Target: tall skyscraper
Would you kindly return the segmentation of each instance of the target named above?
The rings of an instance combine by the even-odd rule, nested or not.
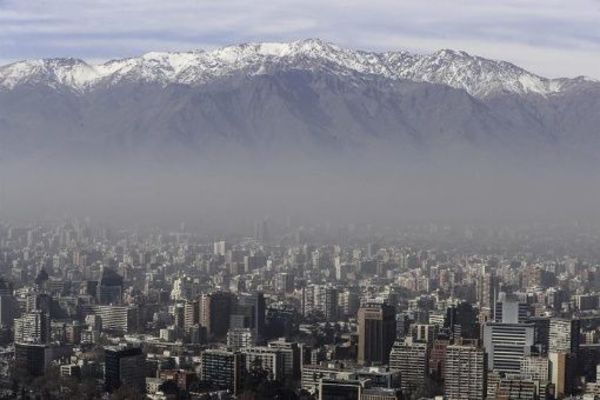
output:
[[[389,360],[390,352],[396,337],[396,330],[395,311],[394,307],[386,304],[371,303],[365,305],[358,310],[358,334],[359,338],[358,349],[358,362],[362,364],[387,363]]]
[[[487,393],[486,381],[487,375],[487,365],[486,354],[484,350],[475,346],[461,345],[451,345],[446,348],[446,363],[444,371],[444,391],[445,399],[450,400],[484,400]]]

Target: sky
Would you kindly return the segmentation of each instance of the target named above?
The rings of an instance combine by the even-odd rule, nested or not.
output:
[[[318,38],[347,47],[374,51],[407,50],[426,53],[443,48],[456,49],[494,59],[507,60],[546,77],[572,77],[582,75],[600,79],[600,0],[311,0],[0,0],[0,64],[31,58],[74,57],[93,62],[138,55],[151,51],[180,51],[213,48],[230,44],[265,41],[287,41],[308,38]]]

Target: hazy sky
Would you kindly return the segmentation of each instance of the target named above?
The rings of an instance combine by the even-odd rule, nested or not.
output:
[[[133,55],[155,50],[185,50],[216,47],[227,44],[251,41],[283,41],[312,37],[317,37],[346,46],[371,50],[389,50],[406,49],[426,52],[442,48],[455,48],[488,57],[512,61],[534,72],[551,77],[585,75],[600,78],[600,0],[312,0],[4,0],[0,0],[0,63],[29,58],[73,56],[93,61]]]

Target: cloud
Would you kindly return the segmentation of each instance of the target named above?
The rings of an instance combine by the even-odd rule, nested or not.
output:
[[[600,78],[597,57],[600,47],[600,2],[591,0],[501,0],[493,2],[477,0],[327,0],[180,0],[173,2],[154,0],[97,0],[90,2],[75,0],[5,0],[0,2],[0,53],[6,61],[27,58],[66,56],[100,59],[128,56],[154,50],[178,50],[213,47],[246,41],[282,41],[310,37],[318,37],[347,46],[378,50],[412,49],[422,51],[432,51],[442,47],[459,48],[485,56],[513,61],[535,72],[550,76],[586,74]]]

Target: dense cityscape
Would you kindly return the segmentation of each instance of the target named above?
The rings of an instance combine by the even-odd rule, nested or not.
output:
[[[600,0],[176,0],[0,0],[0,400],[600,400]]]
[[[600,395],[600,340],[598,231],[586,225],[546,226],[525,223],[515,227],[492,227],[443,224],[409,224],[397,229],[357,225],[299,227],[260,219],[249,235],[200,235],[182,224],[176,229],[125,230],[105,227],[86,220],[69,219],[62,222],[0,225],[0,302],[2,390],[0,398],[33,399],[331,399],[381,400],[404,399],[593,399]]]

